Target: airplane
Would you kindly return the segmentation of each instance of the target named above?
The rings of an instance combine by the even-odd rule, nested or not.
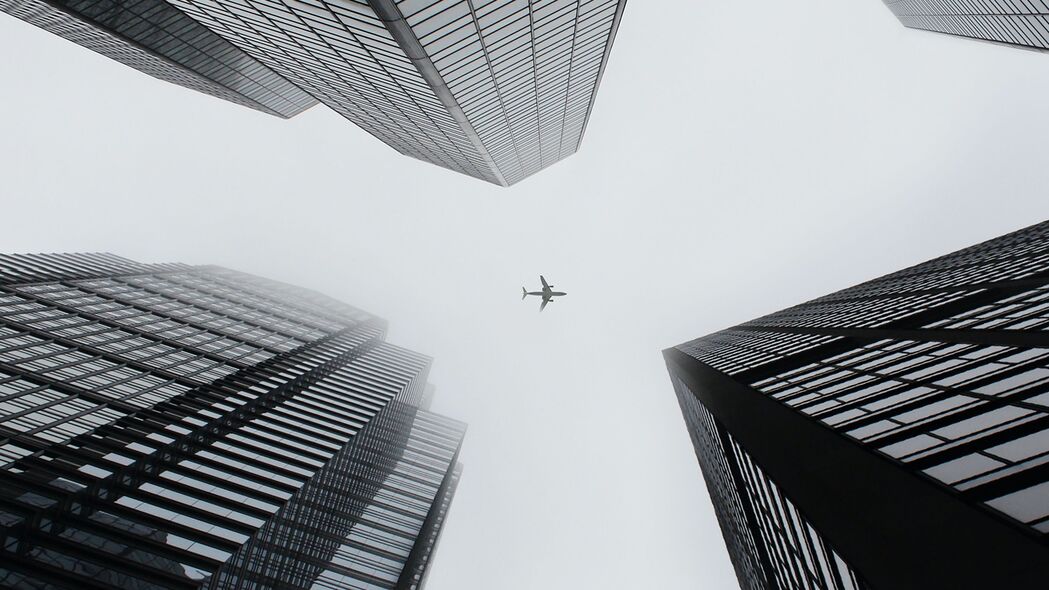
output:
[[[552,301],[554,297],[566,295],[568,293],[563,292],[553,291],[553,285],[549,285],[544,277],[540,274],[540,280],[543,286],[542,291],[532,292],[528,292],[526,288],[522,287],[522,300],[529,295],[542,296],[542,302],[539,309],[541,312],[551,300]]]

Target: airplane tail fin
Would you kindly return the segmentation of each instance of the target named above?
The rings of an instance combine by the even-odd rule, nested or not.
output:
[[[527,296],[527,291],[525,287],[522,287],[522,300],[526,298]]]

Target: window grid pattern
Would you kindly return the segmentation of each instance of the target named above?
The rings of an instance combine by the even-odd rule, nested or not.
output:
[[[995,329],[1002,330],[1046,330],[1049,325],[1049,287],[1042,286],[952,316],[948,318],[927,324],[924,328],[983,330]]]
[[[753,386],[788,405],[905,464],[1044,533],[1049,531],[1049,497],[1040,486],[1049,462],[1049,349],[883,340],[760,382]]]
[[[13,283],[27,283],[65,279],[148,273],[156,273],[191,268],[182,264],[144,264],[106,253],[89,253],[85,254],[0,254],[0,284]]]
[[[405,569],[425,525],[432,512],[447,511],[451,496],[442,493],[448,478],[459,478],[455,462],[464,432],[463,424],[421,410],[416,413],[404,450],[396,464],[382,482],[372,501],[364,510],[336,551],[328,566],[317,578],[312,588],[320,590],[350,588],[398,588],[401,581],[409,577],[412,585],[417,584],[425,573],[425,563],[407,577]],[[423,544],[427,551],[432,550],[433,539]]]
[[[316,491],[318,474],[326,471],[368,422],[397,396],[409,391],[413,373],[393,364],[380,373],[372,373],[392,347],[382,344],[212,443],[210,447],[158,474],[162,481],[149,480],[115,502],[144,518],[192,518],[190,525],[205,536],[186,549],[225,563],[251,539],[254,546],[267,545],[267,568],[275,570],[266,576],[287,584],[289,568],[301,559],[297,555],[281,568],[274,557],[277,535],[274,519],[290,518],[288,512],[312,514],[307,534],[316,534],[330,523],[331,516],[297,505],[305,488]],[[323,497],[338,498],[341,488],[355,485],[353,473],[339,463],[342,477],[322,487]],[[380,388],[361,378],[365,372],[388,379]],[[216,536],[238,547],[233,551],[215,545]],[[260,485],[255,480],[261,475],[284,485]],[[285,548],[291,554],[310,545],[302,543]],[[426,362],[418,358],[412,368],[420,371]],[[262,473],[248,465],[267,466]],[[243,584],[244,571],[234,579]]]
[[[239,0],[235,2],[221,2],[214,0],[173,0],[172,4],[288,79],[331,108],[403,154],[491,182],[497,182],[495,174],[461,127],[367,3],[354,0],[335,2],[308,0],[287,3],[276,0]]]
[[[111,278],[78,267],[49,274],[17,258],[22,267],[14,272],[0,263],[0,276],[24,275],[30,282],[6,284],[0,292],[0,519],[8,538],[0,564],[0,586],[11,587],[189,588],[310,587],[329,566],[361,580],[396,580],[390,588],[414,587],[396,581],[425,575],[426,563],[414,563],[414,556],[431,553],[437,533],[431,517],[451,500],[445,480],[458,477],[454,463],[463,432],[462,424],[417,410],[430,359],[383,342],[384,322],[315,293],[213,267],[116,268]],[[215,317],[301,336],[288,351],[277,351],[224,335]],[[348,545],[353,558],[333,566],[339,548]]]
[[[203,277],[215,288],[232,287],[240,293],[249,293],[268,301],[284,302],[294,300],[297,307],[315,315],[328,318],[338,324],[345,325],[364,322],[373,319],[371,315],[357,308],[318,292],[292,285],[216,266],[203,266],[198,269],[194,276]]]
[[[119,2],[104,2],[97,0],[83,0],[48,2],[41,0],[0,0],[0,10],[50,32],[159,79],[170,82],[270,114],[286,118],[295,115],[316,103],[312,98],[233,46],[161,0],[127,0]]]
[[[47,444],[64,442],[78,435],[83,434],[126,415],[124,412],[108,407],[104,404],[81,398],[75,395],[54,390],[47,386],[27,381],[16,376],[0,372],[0,433],[6,432],[32,436]],[[7,463],[0,458],[0,465]]]
[[[174,380],[147,373],[65,345],[0,325],[0,364],[23,373],[31,374],[48,382],[76,388],[102,398],[137,408],[145,408],[188,391],[188,387]]]
[[[723,372],[941,486],[982,509],[986,509],[1038,536],[1049,533],[1049,327],[1049,225],[1048,221],[677,347],[683,352]],[[837,336],[816,346],[783,352],[782,339],[826,336],[828,329]]]
[[[746,329],[732,328],[677,346],[679,350],[727,374],[734,375],[810,350],[806,345],[784,350],[782,342],[800,338],[825,345],[837,341],[830,338],[818,343],[816,334],[804,334],[805,328],[932,328],[969,327],[962,321],[970,315],[993,314],[993,308],[1004,314],[997,323],[985,322],[984,327],[1023,329],[1027,326],[1040,326],[1045,312],[1041,306],[1044,289],[1041,285],[1049,274],[1049,221],[941,257],[742,324]],[[801,328],[795,332],[777,332],[775,328]],[[966,305],[967,301],[981,299],[980,305]],[[937,308],[944,314],[934,319],[928,316],[937,314]]]
[[[772,557],[779,587],[784,589],[859,590],[867,587],[857,573],[835,552],[830,548],[790,501],[751,459],[749,455],[729,436],[735,457],[744,480],[743,487],[759,516],[761,536],[768,552]]]
[[[409,556],[409,560],[401,575],[400,586],[407,585],[408,590],[420,590],[425,585],[441,534],[462,474],[463,467],[461,463],[457,462],[445,478],[419,535],[419,539]],[[461,431],[463,427],[460,423],[456,428]],[[436,415],[426,414],[431,417]]]
[[[956,301],[970,295],[977,294],[979,290],[961,290],[897,296],[893,295],[875,298],[823,302],[808,304],[788,309],[768,317],[742,324],[761,328],[774,327],[824,327],[828,326],[856,328],[869,327],[879,327]]]
[[[944,33],[965,37],[1042,50],[1049,49],[1049,4],[1042,0],[885,0],[886,4],[906,27]]]
[[[171,372],[200,383],[209,383],[237,371],[237,367],[171,346],[161,341],[142,337],[134,333],[114,328],[60,309],[53,308],[14,295],[6,296],[0,295],[0,321],[8,325],[15,325],[38,334],[50,334],[72,343],[82,349],[100,353],[111,358],[125,359],[144,364],[152,368]]]
[[[208,329],[259,347],[280,352],[287,352],[303,344],[296,336],[314,336],[313,332],[305,330],[287,332],[278,330],[278,326],[268,329],[259,325],[258,314],[249,310],[243,313],[211,311],[203,301],[188,301],[174,298],[113,279],[90,279],[70,283],[94,295],[134,308],[149,310],[153,315],[167,318],[183,324],[190,324]]]
[[[697,399],[684,382],[672,375],[672,381],[728,547],[741,585],[746,590],[769,588],[816,590],[858,590],[867,588],[861,577],[823,538],[731,435]]]
[[[143,276],[132,276],[119,279],[119,281],[172,300],[194,305],[225,316],[263,326],[272,331],[292,334],[302,342],[313,341],[346,326],[324,322],[320,328],[301,312],[290,306],[276,305],[260,308],[251,296],[232,299],[224,294],[216,294],[209,290],[203,290],[180,283],[177,275],[173,277]]]
[[[67,310],[85,318],[96,318],[100,321],[117,326],[124,330],[154,339],[161,340],[174,346],[193,351],[240,365],[251,365],[273,357],[275,352],[227,336],[222,332],[172,319],[122,302],[104,298],[86,290],[62,283],[47,283],[13,287],[13,291],[22,296],[29,296],[52,305],[57,309]]]
[[[212,275],[201,275],[189,273],[171,273],[162,277],[167,281],[176,285],[181,289],[188,289],[233,302],[239,302],[257,309],[264,309],[272,315],[277,315],[297,323],[317,329],[325,333],[331,333],[353,325],[357,322],[344,319],[336,319],[326,314],[319,313],[311,306],[298,305],[294,306],[286,304],[278,297],[265,295],[257,289],[245,289],[243,286],[220,282]],[[368,318],[365,314],[356,321],[362,321]]]
[[[689,432],[726,545],[737,575],[743,590],[764,590],[772,588],[766,576],[766,568],[761,565],[770,561],[761,554],[752,531],[756,527],[753,517],[748,516],[744,503],[747,499],[741,495],[741,489],[734,476],[730,457],[731,447],[726,447],[725,439],[715,420],[680,379],[672,373],[671,380]]]
[[[626,0],[398,0],[397,5],[510,185],[577,151],[617,21]]]
[[[22,487],[29,481],[46,481],[47,487],[5,498],[25,510],[55,508],[61,494],[82,495],[119,475],[124,486],[134,485],[134,495],[123,494],[103,511],[91,513],[89,526],[95,534],[121,550],[121,556],[151,568],[152,587],[141,579],[115,576],[125,565],[79,550],[75,556],[62,554],[54,547],[33,547],[34,554],[54,554],[50,564],[78,572],[93,572],[95,579],[112,579],[109,588],[154,587],[159,579],[163,587],[199,587],[258,527],[257,519],[272,507],[271,498],[285,496],[309,477],[309,470],[317,465],[304,456],[310,448],[289,438],[259,435],[252,432],[233,432],[205,449],[210,452],[192,456],[193,462],[209,468],[186,473],[187,465],[180,461],[181,474],[160,470],[161,478],[150,477],[137,487],[127,475],[142,464],[170,465],[191,449],[178,444],[194,433],[208,432],[217,423],[238,424],[229,415],[316,372],[329,373],[324,367],[334,362],[336,371],[381,337],[381,329],[364,328],[300,353],[293,364],[278,363],[241,386],[223,396],[174,399],[78,438],[66,448],[76,449],[75,462],[70,462],[66,452],[51,448],[38,459],[8,470],[11,477],[3,484]],[[193,478],[193,485],[216,484],[223,489],[223,497],[195,497],[199,492],[186,482],[186,474]],[[3,516],[16,523],[24,518],[17,510]],[[171,456],[172,447],[182,452]],[[70,518],[79,525],[83,518]]]
[[[829,336],[778,333],[771,331],[755,331],[725,330],[704,338],[699,339],[677,346],[679,350],[729,375],[733,375],[840,340]]]
[[[0,9],[156,77],[273,114],[290,118],[318,100],[403,154],[499,185],[511,185],[578,151],[626,0],[234,0],[55,0],[0,0]]]
[[[871,298],[887,294],[895,296],[929,290],[954,289],[1024,279],[1044,272],[1049,264],[1049,224],[1042,223],[941,257],[817,299],[810,303],[838,300]]]

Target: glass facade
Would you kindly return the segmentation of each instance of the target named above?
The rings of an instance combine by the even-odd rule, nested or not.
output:
[[[343,1],[307,0],[288,3],[275,0],[250,0],[233,4],[211,0],[172,0],[176,6],[297,84],[312,95],[401,153],[497,184],[510,185],[572,153],[578,148],[626,0],[469,1],[465,0],[357,0]]]
[[[0,10],[157,78],[287,119],[317,103],[312,98],[234,46],[162,0],[0,0]]]
[[[776,443],[750,432],[734,405],[746,398],[757,404],[772,402],[784,410],[782,444],[791,445],[789,429],[809,431],[848,453],[900,471],[903,489],[928,493],[1021,546],[1045,553],[1049,519],[1049,228],[1046,222],[673,348],[666,355],[676,391],[743,587],[862,588],[875,575],[883,580],[894,564],[863,553],[878,551],[839,532],[830,533],[808,519],[807,512],[836,515],[809,500],[834,490],[808,457],[754,459],[748,446]],[[769,470],[803,472],[784,487],[764,473]],[[840,512],[833,527],[861,526],[855,513]],[[682,379],[689,375],[706,375],[688,384]],[[838,549],[836,535],[848,546]],[[958,521],[961,531],[970,523]]]
[[[459,0],[397,0],[396,5],[442,79],[476,130],[504,179],[510,185],[577,151],[625,1],[609,0],[485,1]]]
[[[291,117],[318,100],[403,154],[506,187],[574,153],[580,146],[626,0],[295,0],[247,0],[232,2],[209,0],[0,0],[0,9],[157,77],[273,113]]]
[[[457,460],[465,425],[421,408],[430,359],[384,342],[384,321],[317,293],[213,266],[145,265],[107,255],[0,256],[0,518],[4,535],[0,586],[20,588],[357,588],[418,589],[422,585],[461,470]]]
[[[857,574],[824,540],[793,504],[767,476],[732,436],[695,397],[684,382],[675,378],[673,384],[686,421],[737,576],[743,590],[764,590],[772,588],[796,589],[859,590],[869,588]]]
[[[1049,49],[1049,4],[1043,0],[884,0],[886,4],[906,27],[955,35],[1032,49],[1043,50]]]

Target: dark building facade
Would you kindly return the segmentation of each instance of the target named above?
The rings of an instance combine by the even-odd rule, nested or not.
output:
[[[135,263],[112,255],[0,255],[0,535],[0,586],[18,588],[158,588],[421,589],[460,476],[458,456],[465,425],[430,412],[422,401],[430,359],[384,342],[385,322],[364,312],[311,291],[217,267]]]
[[[233,3],[193,0],[0,0],[1,10],[162,79],[278,115],[293,116],[318,100],[403,154],[506,187],[576,152],[580,145],[627,0],[472,1],[468,0],[304,0],[300,1],[254,0]]]
[[[1004,44],[1028,49],[1049,50],[1049,4],[1041,0],[884,0],[886,4],[906,27]]]
[[[741,586],[746,589],[1045,588],[1049,573],[1049,221],[666,350],[663,354]]]
[[[274,115],[286,118],[294,116],[317,102],[289,82],[163,0],[0,0],[0,10],[157,78]]]

